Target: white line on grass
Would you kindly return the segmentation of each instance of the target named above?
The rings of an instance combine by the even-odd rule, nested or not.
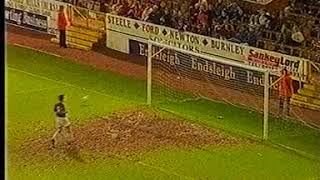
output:
[[[320,177],[313,177],[315,178],[311,178],[310,180],[320,180]]]
[[[138,164],[143,165],[143,166],[158,170],[159,171],[169,175],[174,175],[178,177],[180,178],[178,179],[183,179],[196,180],[193,178],[189,177],[180,175],[177,173],[173,171],[169,172],[169,171],[159,167],[150,165],[140,161],[139,160]]]
[[[301,155],[310,159],[317,160],[315,161],[320,161],[320,158],[309,153],[299,150],[295,148],[284,145],[279,143],[271,142],[273,145],[278,146],[291,151],[298,154],[299,155]]]
[[[94,90],[90,90],[85,88],[68,83],[63,82],[56,80],[48,78],[44,76],[39,75],[25,71],[11,67],[8,67],[9,70],[11,70],[23,73],[28,75],[31,76],[41,79],[57,83],[58,84],[64,85],[67,86],[72,87],[83,90],[84,91],[85,91],[97,94],[103,96],[115,99],[121,99],[123,98],[113,96],[100,92]],[[128,99],[125,101],[133,102],[132,100],[128,100]]]
[[[62,87],[57,87],[55,88],[45,88],[34,90],[24,91],[14,92],[13,94],[17,95],[22,94],[29,94],[39,92],[50,90],[54,90],[55,89],[61,88]]]
[[[63,57],[59,55],[54,53],[51,53],[47,51],[38,49],[23,45],[15,43],[14,44],[14,45],[20,47],[33,50],[39,52],[47,54],[60,58],[61,58]]]

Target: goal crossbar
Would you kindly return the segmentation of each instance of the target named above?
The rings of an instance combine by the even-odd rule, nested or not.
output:
[[[148,45],[149,44],[160,47],[161,48],[171,49],[175,51],[180,52],[184,54],[188,54],[193,56],[203,58],[212,61],[238,67],[243,68],[250,70],[264,73],[269,71],[270,73],[270,70],[266,69],[264,69],[252,66],[231,60],[230,59],[219,56],[213,55],[207,55],[195,53],[195,52],[182,49],[172,46],[152,41],[148,41]]]

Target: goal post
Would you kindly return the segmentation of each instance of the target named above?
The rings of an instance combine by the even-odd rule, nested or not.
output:
[[[264,80],[264,115],[263,132],[263,139],[266,140],[268,139],[268,126],[269,110],[269,79],[270,73],[269,71],[265,71]]]
[[[151,105],[151,101],[152,99],[151,100],[152,96],[151,98],[152,88],[151,90],[152,86],[152,44],[150,43],[148,43],[147,60],[147,104],[150,105]]]
[[[222,95],[216,99],[215,93],[210,93],[210,90],[215,91],[222,91],[227,88],[231,88],[233,92],[229,94],[240,92],[239,96],[246,94],[246,90],[250,91],[251,94],[260,93],[261,101],[258,106],[262,106],[255,110],[262,112],[263,110],[262,136],[264,140],[268,140],[268,129],[270,89],[270,72],[269,70],[247,65],[243,63],[236,62],[223,57],[205,55],[178,48],[168,45],[151,41],[148,41],[147,48],[147,104],[151,106],[153,99],[153,91],[162,91],[157,89],[153,90],[155,84],[161,84],[161,87],[166,87],[167,90],[174,91],[178,89],[181,90],[185,90],[192,93],[199,98],[203,98],[221,101],[231,102],[229,104],[246,104],[246,101],[250,101],[244,97],[235,102],[234,103],[232,97],[228,98],[227,95]],[[191,82],[192,81],[194,87],[185,87],[185,84],[177,81],[183,81],[184,78]],[[198,88],[198,84],[204,84],[207,89],[203,90]],[[238,75],[241,80],[237,84]],[[255,109],[249,106],[245,106],[249,109]],[[157,77],[160,81],[154,82]],[[251,89],[250,83],[252,83],[253,88]],[[244,82],[250,78],[249,82]],[[255,103],[254,99],[250,102]]]

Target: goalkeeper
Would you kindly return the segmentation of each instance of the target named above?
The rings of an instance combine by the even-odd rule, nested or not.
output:
[[[289,115],[290,109],[290,99],[294,91],[292,80],[292,79],[289,72],[284,68],[282,71],[282,76],[280,77],[279,84],[279,111],[278,116],[279,116],[283,113],[284,107],[285,104],[286,106],[285,111],[286,115]]]

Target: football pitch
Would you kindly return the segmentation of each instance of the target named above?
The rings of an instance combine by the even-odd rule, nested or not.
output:
[[[304,179],[320,179],[320,160],[312,157],[320,157],[320,131],[297,123],[281,121],[270,118],[270,141],[264,142],[258,140],[262,133],[262,123],[260,114],[226,104],[205,100],[190,101],[171,103],[157,103],[156,98],[153,107],[146,107],[146,81],[120,75],[112,72],[97,70],[92,67],[76,64],[62,58],[15,46],[7,45],[6,71],[7,133],[6,137],[7,153],[7,165],[8,179],[140,179]],[[50,144],[41,144],[41,146],[27,146],[40,139],[50,138],[55,129],[53,106],[56,102],[59,94],[66,94],[66,105],[70,112],[70,120],[75,128],[85,127],[94,122],[99,118],[111,116],[115,113],[132,109],[143,109],[147,111],[155,111],[165,117],[177,117],[185,121],[212,129],[234,139],[239,139],[236,144],[210,144],[202,146],[160,146],[151,150],[141,150],[137,153],[125,154],[128,149],[124,149],[119,155],[84,147],[80,150],[79,155],[83,161],[78,160],[62,150],[49,150]],[[274,144],[280,144],[302,152],[306,156],[280,147]]]

